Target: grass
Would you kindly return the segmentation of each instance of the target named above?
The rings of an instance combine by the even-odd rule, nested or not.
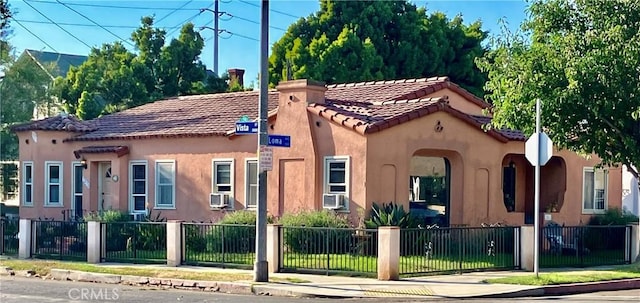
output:
[[[630,264],[632,265],[619,266],[605,270],[580,271],[566,272],[542,273],[537,277],[534,275],[528,275],[509,277],[498,278],[485,280],[486,283],[501,284],[538,285],[537,286],[566,284],[589,282],[605,281],[635,278],[640,278],[640,263]]]
[[[103,273],[110,274],[140,276],[156,278],[168,278],[195,280],[218,281],[230,282],[237,281],[251,281],[254,276],[250,274],[219,272],[199,272],[188,270],[183,270],[164,268],[160,269],[148,268],[120,267],[109,267],[77,262],[71,262],[43,260],[20,260],[10,259],[8,260],[0,260],[0,266],[10,267],[14,270],[32,270],[42,276],[48,275],[52,269],[57,269],[72,270],[95,273]],[[296,278],[271,278],[270,281],[275,282],[306,283],[310,281]]]

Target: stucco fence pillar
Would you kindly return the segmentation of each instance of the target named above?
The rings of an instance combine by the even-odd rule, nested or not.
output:
[[[19,248],[18,255],[19,259],[27,259],[31,257],[31,250],[32,244],[35,239],[32,232],[32,219],[20,219],[19,224],[19,231],[18,235],[19,241]]]
[[[87,262],[95,264],[101,262],[101,252],[103,239],[101,229],[101,222],[97,221],[87,221]]]
[[[534,271],[534,233],[535,229],[533,225],[526,226],[520,226],[520,248],[519,246],[520,253],[520,265],[523,270],[530,271]],[[518,249],[518,247],[515,248]]]
[[[399,269],[400,247],[400,228],[396,226],[383,226],[378,228],[378,249],[377,272],[378,279],[384,281],[395,280],[399,280]]]
[[[639,223],[633,223],[635,224],[630,224],[631,228],[630,250],[628,250],[631,254],[629,259],[631,264],[637,261],[640,261],[639,256],[640,258],[640,225],[637,224]]]
[[[281,236],[282,233],[281,224],[268,224],[267,227],[267,246],[266,257],[268,264],[268,269],[269,273],[277,273],[280,267],[282,258],[283,258],[282,253],[284,250],[283,244],[284,242]]]
[[[166,244],[167,254],[167,266],[176,267],[181,265],[182,261],[183,246],[182,243],[182,221],[178,220],[169,220],[166,224],[166,231],[167,239]]]

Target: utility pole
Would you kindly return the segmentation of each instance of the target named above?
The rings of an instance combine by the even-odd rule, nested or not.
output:
[[[220,76],[218,73],[218,48],[219,26],[219,0],[214,0],[214,53],[214,57],[213,66],[214,72],[219,78]]]
[[[539,224],[540,192],[540,161],[538,160],[535,166],[535,174],[534,181],[535,179],[534,215],[534,271],[536,278],[539,277],[539,238],[540,228]],[[540,100],[536,98],[536,134],[540,136],[541,129],[540,122]],[[541,147],[540,141],[540,137],[539,136],[536,144],[536,157],[540,159]]]
[[[269,27],[269,0],[261,0],[261,22],[260,49],[259,110],[259,127],[258,125],[259,139],[258,158],[260,158],[260,152],[263,148],[268,146],[268,132],[267,127],[268,105],[268,75]],[[267,213],[267,171],[263,165],[262,161],[258,161],[258,198],[257,209],[256,232],[256,260],[254,266],[255,273],[254,278],[254,282],[268,282],[268,262],[266,259],[266,235]]]

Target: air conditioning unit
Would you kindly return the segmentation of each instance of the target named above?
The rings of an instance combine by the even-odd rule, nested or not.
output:
[[[230,198],[229,194],[221,193],[211,193],[210,196],[210,206],[216,208],[220,208],[227,207],[229,204],[229,198]]]
[[[323,197],[323,206],[324,208],[333,209],[339,209],[344,207],[345,205],[345,195],[343,194],[324,194]]]
[[[145,219],[145,214],[143,213],[132,213],[131,216],[132,221],[144,221]]]

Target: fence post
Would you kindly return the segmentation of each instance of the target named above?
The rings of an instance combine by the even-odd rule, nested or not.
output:
[[[267,244],[267,253],[266,251],[268,266],[269,273],[275,273],[279,271],[280,264],[280,254],[282,251],[281,247],[282,247],[280,236],[280,224],[268,224],[267,227],[267,238],[266,236]]]
[[[378,228],[378,266],[377,271],[378,279],[383,281],[394,280],[399,280],[399,269],[400,247],[400,228],[396,226],[382,226]]]
[[[181,237],[182,231],[182,221],[176,220],[169,220],[166,225],[167,243],[167,265],[175,267],[181,265],[182,257],[182,241]]]
[[[87,221],[87,262],[95,264],[101,262],[101,244],[102,236],[100,227],[101,223],[97,221]]]
[[[523,270],[529,271],[533,271],[534,267],[534,226],[530,225],[526,226],[520,226],[520,265]]]
[[[634,263],[639,260],[640,254],[640,227],[637,222],[633,224],[630,224],[631,229],[630,250],[630,260],[629,258],[630,263]]]
[[[19,226],[19,259],[26,259],[31,257],[32,232],[32,223],[31,219],[20,219]]]

